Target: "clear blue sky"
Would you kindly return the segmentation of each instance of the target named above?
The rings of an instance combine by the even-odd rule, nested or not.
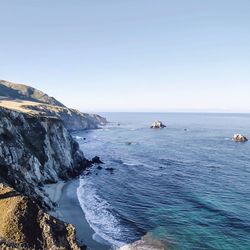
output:
[[[250,111],[250,0],[244,0],[91,0],[0,0],[0,78],[16,82],[26,83],[38,88],[57,98],[69,106],[86,111]]]

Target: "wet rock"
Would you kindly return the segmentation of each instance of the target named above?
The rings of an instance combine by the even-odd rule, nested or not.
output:
[[[244,142],[248,141],[247,137],[244,136],[240,134],[235,134],[232,139],[233,141],[238,142]]]
[[[166,126],[160,121],[158,120],[156,121],[152,124],[150,128],[165,128]]]
[[[103,164],[103,163],[100,159],[100,157],[96,156],[94,157],[93,157],[91,162],[94,164]]]

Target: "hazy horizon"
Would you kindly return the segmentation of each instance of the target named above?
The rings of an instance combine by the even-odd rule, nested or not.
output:
[[[157,0],[119,1],[115,0],[99,1],[61,0],[49,1],[14,0],[0,2],[1,11],[0,22],[1,37],[0,46],[1,55],[0,68],[0,78],[6,80],[30,85],[43,91],[71,107],[88,112],[208,112],[227,113],[250,112],[250,70],[250,14],[250,2],[246,0],[237,1],[231,0],[212,1],[206,2],[195,0],[186,1],[182,0],[173,1]]]

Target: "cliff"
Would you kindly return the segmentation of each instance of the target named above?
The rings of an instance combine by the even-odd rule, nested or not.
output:
[[[0,217],[0,249],[13,249],[34,250],[46,249],[61,250],[80,249],[75,238],[75,230],[73,225],[69,225],[51,216],[44,211],[53,208],[53,204],[43,189],[44,184],[56,182],[59,180],[67,180],[80,174],[90,163],[79,149],[78,143],[73,140],[69,132],[65,127],[63,122],[59,118],[41,116],[15,111],[11,109],[0,108],[0,206],[1,210]]]
[[[88,166],[88,161],[84,158],[83,154],[79,149],[78,143],[74,141],[61,120],[51,117],[43,117],[26,114],[4,108],[0,108],[0,175],[7,183],[18,191],[30,196],[43,203],[42,205],[51,206],[49,199],[45,195],[43,191],[43,184],[56,182],[60,179],[66,179],[78,175],[82,170]]]
[[[0,189],[0,205],[1,209],[0,218],[0,249],[6,250],[15,249],[22,250],[59,249],[65,249],[80,250],[77,244],[75,236],[75,230],[72,225],[64,223],[42,211],[38,205],[33,201],[31,199],[24,196],[7,186],[1,184]]]
[[[91,114],[83,113],[77,110],[69,108],[65,106],[60,102],[54,98],[49,96],[41,91],[26,85],[22,84],[18,84],[2,80],[0,80],[0,107],[2,107],[10,109],[27,114],[38,116],[57,118],[61,120],[69,131],[81,130],[90,129],[97,129],[101,125],[105,125],[107,122],[105,118],[95,114]]]
[[[54,98],[40,91],[26,85],[12,83],[0,80],[0,206],[1,210],[0,217],[0,249],[38,250],[42,249],[65,250],[76,250],[80,249],[76,242],[74,226],[64,223],[45,212],[53,208],[54,204],[44,189],[44,184],[54,183],[60,180],[67,180],[75,177],[92,164],[84,156],[77,142],[73,140],[70,131],[74,130],[98,128],[99,124],[106,124],[106,119],[97,115],[85,114],[73,109],[68,108]]]

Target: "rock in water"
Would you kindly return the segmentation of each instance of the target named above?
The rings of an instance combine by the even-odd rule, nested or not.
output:
[[[103,163],[98,156],[94,156],[96,157],[93,157],[91,162],[94,164],[103,164]]]
[[[244,142],[248,141],[247,137],[244,136],[240,134],[235,134],[232,139],[233,141],[238,142]]]
[[[150,128],[165,128],[166,126],[160,121],[158,120],[156,121],[152,124]]]

